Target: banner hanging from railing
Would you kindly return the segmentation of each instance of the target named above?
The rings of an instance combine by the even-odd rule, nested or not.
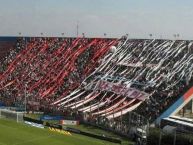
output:
[[[128,87],[125,85],[121,84],[117,84],[109,82],[102,80],[101,80],[96,84],[95,89],[96,90],[107,91],[114,92],[116,94],[126,96],[126,97],[140,100],[145,100],[148,96],[149,94],[146,93],[142,91],[136,90],[138,89]]]

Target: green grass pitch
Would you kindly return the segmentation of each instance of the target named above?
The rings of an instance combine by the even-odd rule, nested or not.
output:
[[[72,136],[69,136],[61,134],[56,132],[52,132],[47,129],[41,129],[29,126],[22,123],[16,123],[15,121],[4,119],[0,119],[0,145],[119,145],[113,143],[100,140],[84,136],[76,134],[72,134]]]

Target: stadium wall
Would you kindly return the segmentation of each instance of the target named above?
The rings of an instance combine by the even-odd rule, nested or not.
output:
[[[84,135],[90,137],[92,137],[98,139],[107,141],[115,143],[117,143],[121,144],[121,140],[119,139],[114,138],[100,135],[90,133],[82,131],[81,130],[69,127],[68,127],[64,130],[66,130],[73,133]]]
[[[192,98],[193,100],[193,87],[192,87],[182,96],[172,105],[163,113],[156,119],[155,124],[158,124],[156,125],[160,124],[161,119],[166,118],[172,115],[173,115],[183,108]]]

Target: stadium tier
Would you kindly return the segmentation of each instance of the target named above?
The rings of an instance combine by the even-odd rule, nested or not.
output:
[[[1,62],[0,83],[0,100],[8,105],[20,106],[24,104],[25,90],[26,89],[29,110],[41,107],[53,108],[59,110],[67,108],[81,112],[90,114],[90,119],[94,119],[99,116],[104,117],[110,120],[125,116],[130,112],[134,111],[153,121],[157,118],[188,90],[192,85],[193,61],[193,53],[192,41],[156,40],[139,40],[129,39],[125,36],[120,39],[80,38],[27,38],[17,39],[14,50],[13,48],[9,53]]]

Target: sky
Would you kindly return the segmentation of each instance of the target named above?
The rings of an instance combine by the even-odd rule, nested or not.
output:
[[[103,37],[105,32],[108,35],[105,37],[120,37],[128,33],[130,38],[148,38],[150,33],[155,38],[167,38],[172,39],[175,34],[180,34],[180,39],[193,39],[193,0],[0,0],[0,36],[18,36],[20,31],[23,36],[40,36],[41,32],[45,36],[61,36],[61,33],[64,33],[64,36],[76,36],[77,22],[79,26],[79,36],[81,36],[84,32],[86,37]]]

